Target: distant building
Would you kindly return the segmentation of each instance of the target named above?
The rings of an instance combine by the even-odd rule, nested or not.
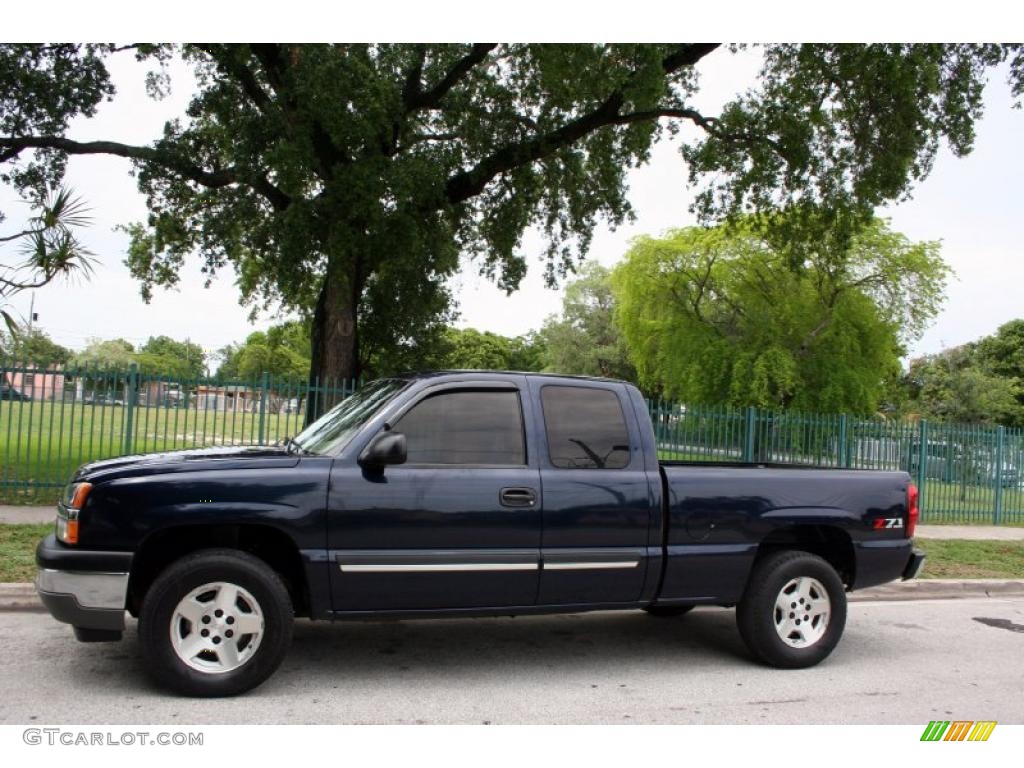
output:
[[[229,412],[238,412],[253,411],[255,403],[259,402],[259,392],[249,389],[244,385],[228,385],[218,386],[201,384],[196,387],[193,395],[196,409]]]
[[[52,368],[33,370],[33,369],[5,371],[5,379],[8,386],[33,400],[46,401],[60,400],[64,397],[65,377],[59,365]]]

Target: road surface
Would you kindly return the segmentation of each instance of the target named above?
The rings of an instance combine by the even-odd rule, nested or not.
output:
[[[277,673],[261,687],[238,699],[194,700],[167,695],[153,688],[142,670],[134,621],[121,644],[77,644],[69,628],[38,612],[0,612],[0,724],[345,723],[826,723],[924,724],[933,719],[997,720],[1002,723],[1024,724],[1024,598],[852,603],[845,636],[832,656],[817,668],[797,671],[768,670],[747,660],[731,611],[708,607],[676,619],[658,619],[636,612],[533,617],[358,623],[297,623],[293,650]]]

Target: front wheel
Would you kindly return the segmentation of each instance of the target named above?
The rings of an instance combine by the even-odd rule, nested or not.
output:
[[[259,685],[273,673],[284,658],[291,641],[293,613],[290,597],[280,578],[266,563],[246,553],[234,550],[204,550],[185,557],[170,565],[154,582],[146,594],[139,618],[140,642],[147,669],[159,684],[185,695],[207,697],[235,695]]]
[[[820,557],[803,551],[784,551],[767,556],[755,565],[746,591],[737,608],[737,622],[741,636],[751,653],[764,663],[781,668],[803,668],[815,665],[828,656],[838,643],[845,625],[847,606],[843,583],[832,566]]]

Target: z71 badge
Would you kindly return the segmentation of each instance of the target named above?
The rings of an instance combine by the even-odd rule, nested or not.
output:
[[[874,520],[874,530],[889,529],[901,529],[905,526],[902,518],[879,518]]]

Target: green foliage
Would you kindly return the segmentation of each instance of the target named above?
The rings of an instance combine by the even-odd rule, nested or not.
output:
[[[31,331],[23,327],[14,334],[7,334],[0,330],[0,356],[13,364],[47,368],[66,364],[73,354],[70,350],[53,341],[44,331],[34,327]]]
[[[155,337],[150,337],[135,355],[135,360],[141,372],[153,375],[166,376],[175,379],[195,379],[205,375],[205,357],[202,347],[198,344],[187,341],[177,341],[165,335]]]
[[[1018,96],[1024,83],[1024,65],[1019,46],[967,44],[874,44],[868,45],[786,44],[767,46],[758,85],[727,105],[703,141],[683,148],[692,184],[705,184],[696,207],[708,220],[749,211],[785,210],[788,215],[770,222],[776,244],[787,243],[799,250],[825,238],[843,246],[883,203],[908,197],[913,184],[928,176],[943,140],[960,157],[970,152],[975,138],[974,125],[982,113],[982,91],[988,69],[1012,56],[1010,80]]]
[[[995,334],[979,339],[974,349],[975,356],[980,364],[995,375],[1024,382],[1024,319],[1016,319],[1001,326]]]
[[[534,334],[516,337],[507,337],[471,328],[462,329],[448,328],[439,355],[428,367],[448,369],[466,369],[536,371],[541,370],[543,351],[541,343]]]
[[[912,243],[877,220],[860,232],[840,258],[826,247],[808,252],[801,268],[792,270],[788,253],[774,249],[760,234],[758,220],[743,220],[730,227],[673,229],[662,238],[638,237],[611,279],[618,302],[616,318],[644,386],[687,401],[862,414],[875,413],[890,378],[898,377],[904,344],[916,338],[939,309],[948,269],[941,260],[936,243]]]
[[[103,58],[111,51],[109,46],[86,44],[5,44],[0,47],[0,93],[4,94],[0,106],[0,136],[63,135],[73,118],[78,116],[91,117],[101,102],[111,97],[115,93]],[[61,152],[41,151],[28,161],[0,167],[0,182],[12,185],[21,190],[33,190],[37,196],[58,185],[64,174],[67,156]],[[18,158],[17,151],[0,149],[0,163]]]
[[[123,339],[104,340],[100,339],[91,339],[84,350],[75,354],[70,361],[72,366],[79,367],[91,367],[123,371],[128,369],[131,364],[135,362],[135,350],[131,343]]]
[[[35,562],[35,551],[40,539],[53,532],[53,523],[44,524],[0,524],[0,583],[15,582],[25,583],[30,582],[35,578],[38,568]]]
[[[23,291],[40,288],[59,278],[71,279],[91,275],[93,262],[91,254],[78,240],[76,231],[89,224],[88,210],[82,201],[70,190],[62,188],[52,194],[31,194],[30,201],[34,210],[24,229],[0,236],[0,315],[11,335],[19,334],[18,323],[8,309],[11,297]],[[0,211],[0,223],[5,218]]]
[[[969,364],[969,353],[962,348],[957,348],[913,361],[908,375],[916,395],[914,399],[921,414],[930,419],[954,423],[998,423],[1014,425],[1020,421],[1021,411],[1017,398],[1020,393],[1020,385],[1013,380],[999,377]]]
[[[624,341],[614,322],[615,299],[610,286],[610,271],[595,262],[588,262],[580,269],[578,278],[566,285],[561,316],[547,318],[539,334],[545,346],[545,371],[636,380],[636,370],[629,360]]]
[[[1019,45],[768,45],[759,81],[714,118],[693,110],[698,88],[695,66],[716,49],[716,44],[426,45],[416,44],[252,45],[131,46],[140,58],[181,55],[194,66],[198,85],[185,117],[167,124],[162,137],[147,146],[68,141],[64,135],[72,117],[90,115],[113,91],[104,58],[115,54],[111,46],[0,46],[0,94],[0,139],[0,179],[25,192],[61,178],[68,154],[108,153],[132,159],[151,215],[132,227],[128,263],[147,297],[154,287],[175,285],[187,255],[199,254],[206,273],[233,268],[244,299],[253,309],[278,304],[312,318],[312,365],[317,374],[348,377],[368,365],[382,370],[436,350],[451,309],[445,280],[459,268],[462,254],[505,289],[515,290],[527,268],[522,235],[533,226],[544,232],[547,277],[553,282],[586,252],[599,219],[614,227],[632,216],[624,185],[628,169],[648,161],[653,143],[689,120],[705,137],[685,147],[692,183],[704,186],[696,209],[707,218],[783,209],[785,216],[763,218],[764,237],[796,267],[807,248],[828,241],[842,254],[876,205],[906,196],[914,182],[926,177],[942,139],[960,155],[971,149],[986,70],[1009,59],[1015,94],[1022,91],[1024,60]],[[765,397],[787,383],[768,378],[759,385]],[[158,71],[147,83],[156,95],[168,85]]]
[[[904,381],[908,399],[907,407],[930,419],[951,422],[982,423],[1018,427],[1024,426],[1024,320],[1015,320],[1001,326],[996,333],[974,342],[913,360]]]
[[[301,321],[289,321],[271,327],[265,332],[258,331],[249,335],[243,344],[229,345],[220,352],[223,361],[216,374],[221,378],[254,380],[265,372],[279,378],[290,379],[305,379],[308,374],[310,342],[308,323]]]

